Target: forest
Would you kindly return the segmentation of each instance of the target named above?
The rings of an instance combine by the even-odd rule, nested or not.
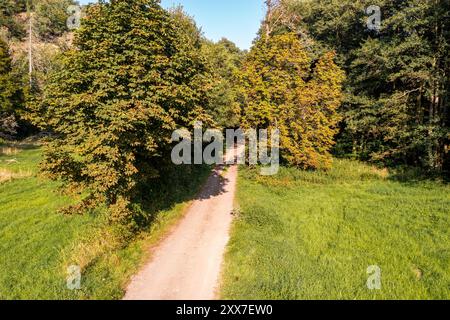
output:
[[[279,129],[282,172],[275,177],[259,177],[253,166],[241,167],[237,185],[238,217],[226,255],[222,297],[234,299],[389,298],[449,298],[449,241],[450,115],[450,4],[449,0],[261,0],[267,11],[250,49],[242,50],[229,39],[209,40],[195,21],[180,5],[165,10],[158,0],[110,0],[82,6],[72,0],[0,0],[0,207],[0,237],[10,258],[0,252],[0,268],[23,262],[11,226],[19,221],[18,203],[28,201],[36,223],[63,217],[72,222],[57,222],[41,235],[63,225],[66,231],[52,241],[60,243],[63,254],[52,252],[52,268],[27,266],[42,273],[42,289],[51,282],[52,289],[43,297],[38,285],[35,289],[13,289],[9,295],[1,290],[31,280],[18,273],[0,275],[0,298],[122,298],[125,284],[145,258],[143,243],[156,243],[181,214],[212,170],[208,165],[179,167],[170,162],[173,132],[183,127],[191,131],[199,121],[209,128]],[[390,249],[413,275],[426,284],[411,284],[395,271],[389,281],[398,281],[407,288],[403,296],[398,289],[389,289],[385,295],[368,295],[346,282],[343,289],[336,283],[347,266],[342,262],[323,290],[313,286],[304,293],[292,288],[287,265],[272,266],[271,262],[282,250],[274,240],[285,234],[288,256],[310,273],[301,279],[320,282],[327,269],[325,261],[314,273],[314,257],[334,247],[329,259],[341,261],[344,244],[333,242],[334,226],[359,244],[357,234],[376,232],[375,238],[400,241]],[[87,278],[86,288],[74,293],[58,289],[66,267],[75,261]],[[311,234],[301,242],[308,249],[298,253],[294,247],[297,229],[321,211],[324,231],[304,226]],[[274,243],[255,246],[256,256],[243,257],[241,253],[258,242],[265,233]],[[245,264],[261,267],[257,286]],[[332,208],[349,219],[344,226],[332,217]],[[313,241],[331,240],[323,248],[309,247]],[[286,214],[303,207],[306,217]],[[100,284],[106,273],[112,280],[108,286]],[[62,276],[48,281],[52,269]],[[371,216],[363,223],[355,212]],[[400,256],[411,248],[416,248],[411,257]],[[380,231],[372,218],[376,212],[379,216]],[[423,255],[422,266],[410,258]],[[380,11],[378,20],[370,20],[377,7]],[[282,213],[269,212],[272,206],[286,210]],[[404,231],[391,230],[393,223]],[[413,240],[418,233],[422,246]],[[398,221],[390,216],[398,211]],[[313,206],[317,198],[324,201]],[[363,256],[359,250],[353,256]]]

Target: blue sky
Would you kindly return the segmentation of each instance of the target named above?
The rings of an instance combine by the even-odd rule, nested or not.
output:
[[[234,42],[242,49],[249,49],[259,27],[264,15],[264,11],[263,0],[162,0],[163,7],[168,8],[178,4],[182,5],[187,13],[194,17],[199,27],[201,27],[206,37],[215,41],[220,40],[223,36]],[[82,4],[96,1],[93,0],[80,0]]]

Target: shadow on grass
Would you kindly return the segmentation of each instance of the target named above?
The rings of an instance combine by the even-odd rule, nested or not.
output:
[[[446,184],[450,183],[450,177],[449,173],[445,172],[432,171],[414,167],[399,167],[391,169],[389,180],[390,180],[406,184],[413,184],[423,182],[440,182]]]

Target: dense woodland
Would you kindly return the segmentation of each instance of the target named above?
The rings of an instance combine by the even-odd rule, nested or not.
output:
[[[134,200],[142,187],[164,173],[164,168],[170,165],[171,133],[180,127],[191,128],[199,120],[216,128],[279,128],[281,132],[281,154],[285,164],[303,169],[326,170],[332,166],[332,157],[349,157],[389,166],[413,166],[437,175],[448,175],[450,139],[449,93],[450,89],[450,2],[446,0],[318,0],[314,1],[266,0],[267,14],[249,52],[243,51],[226,38],[216,43],[205,38],[193,19],[178,8],[163,10],[157,0],[114,0],[84,7],[81,27],[75,31],[67,29],[67,7],[75,2],[68,0],[1,0],[0,8],[0,138],[4,140],[22,139],[28,135],[44,132],[50,136],[42,166],[43,172],[54,178],[65,181],[68,189],[85,194],[84,200],[66,212],[81,211],[104,203],[109,207],[111,220],[121,222],[132,230],[136,227]],[[380,30],[368,30],[366,9],[370,5],[380,5],[383,21]]]
[[[296,1],[288,11],[301,17],[299,27],[307,31],[323,48],[335,50],[339,56],[339,64],[346,70],[347,80],[345,85],[346,97],[341,109],[343,118],[337,149],[340,154],[352,155],[364,160],[379,161],[392,165],[407,164],[439,171],[449,168],[449,106],[450,58],[449,54],[450,36],[450,2],[446,0],[419,0],[397,1],[388,0],[372,1],[359,0],[327,1]],[[367,16],[364,9],[372,5],[378,5],[381,9],[381,29],[377,31],[368,30],[366,24]]]

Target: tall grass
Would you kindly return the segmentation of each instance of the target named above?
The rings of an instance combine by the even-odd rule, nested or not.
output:
[[[450,215],[450,187],[444,183],[432,180],[400,181],[393,172],[350,160],[336,160],[333,170],[326,172],[308,172],[284,167],[276,177],[260,177],[256,168],[242,168],[239,179],[237,200],[240,214],[234,225],[228,250],[223,278],[222,297],[230,299],[450,299]],[[382,290],[369,290],[366,284],[368,279],[367,268],[374,264],[382,269]]]

